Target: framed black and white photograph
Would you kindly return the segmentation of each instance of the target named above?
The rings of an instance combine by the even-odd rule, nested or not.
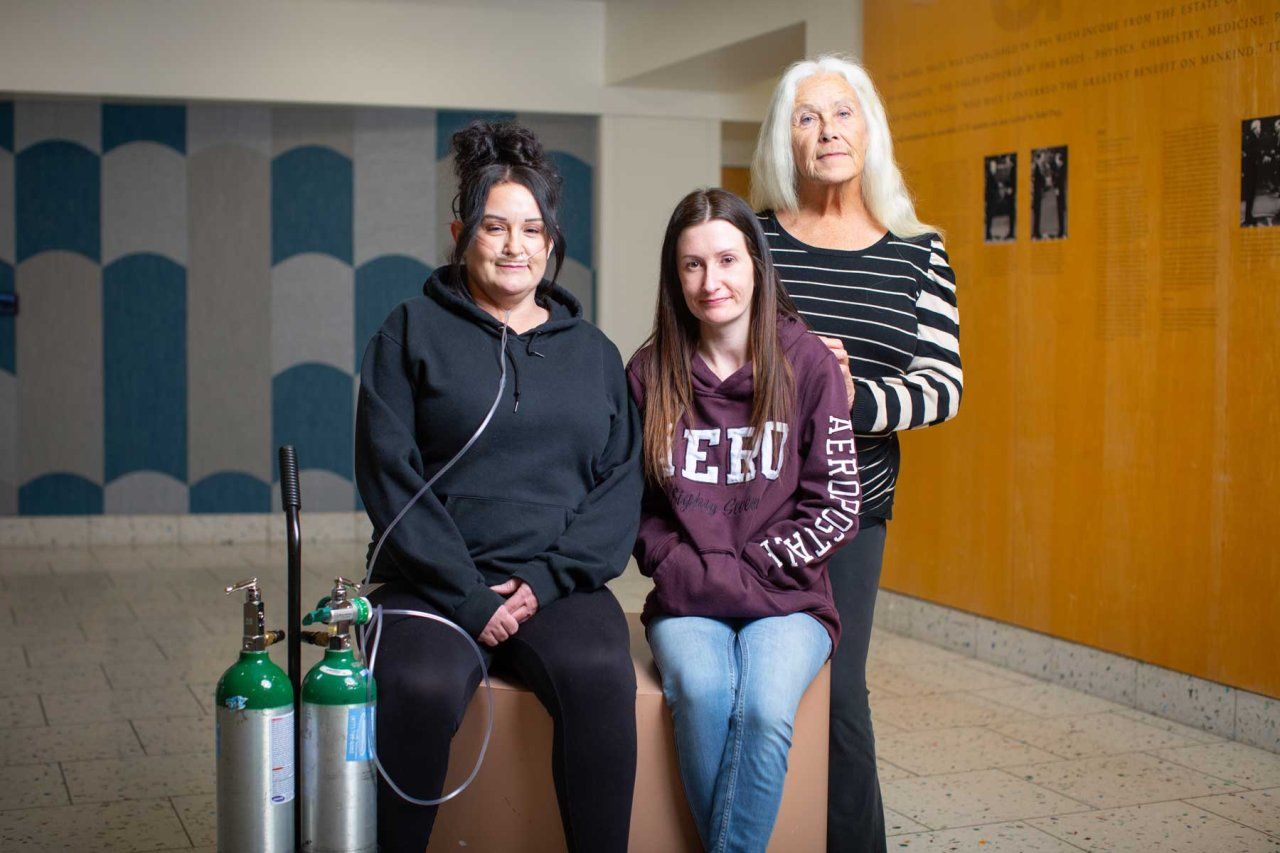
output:
[[[1016,236],[1016,192],[1017,156],[1014,152],[984,157],[984,243],[1012,242]]]
[[[1032,213],[1031,236],[1033,240],[1064,239],[1067,235],[1067,180],[1068,150],[1067,146],[1033,149],[1031,163]]]
[[[1280,115],[1266,116],[1242,121],[1241,164],[1241,227],[1270,226],[1280,224]]]

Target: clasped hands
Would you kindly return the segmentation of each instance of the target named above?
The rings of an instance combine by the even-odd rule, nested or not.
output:
[[[524,581],[518,578],[511,578],[507,582],[489,587],[495,592],[506,597],[506,601],[497,609],[478,637],[479,641],[489,647],[495,647],[515,634],[521,624],[536,613],[539,605],[532,588]]]

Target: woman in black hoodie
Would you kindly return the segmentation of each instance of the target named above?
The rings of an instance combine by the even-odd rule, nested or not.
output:
[[[513,670],[538,696],[554,720],[553,774],[567,846],[574,851],[622,851],[627,844],[635,767],[634,675],[624,614],[604,583],[622,573],[637,531],[641,489],[639,428],[617,348],[582,317],[579,301],[554,283],[565,254],[564,238],[556,220],[560,178],[532,132],[513,124],[476,122],[453,137],[458,182],[452,263],[433,272],[421,296],[397,306],[371,341],[362,365],[356,440],[356,481],[378,538],[422,487],[470,438],[492,405],[505,361],[509,381],[490,422],[476,442],[393,527],[372,569],[376,605],[442,614],[478,639],[493,664]],[[387,617],[379,646],[377,740],[384,768],[410,796],[438,798],[444,783],[450,743],[481,676],[474,652],[447,627],[421,618]],[[429,838],[437,809],[404,802],[380,779],[378,806],[380,850],[422,852]],[[552,256],[556,270],[542,277]]]

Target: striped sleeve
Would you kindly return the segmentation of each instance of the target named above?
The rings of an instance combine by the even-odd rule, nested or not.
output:
[[[875,378],[857,378],[853,414],[854,430],[861,435],[887,434],[898,430],[915,429],[941,423],[956,415],[963,390],[963,376],[959,348],[959,319],[955,279],[944,245],[937,234],[924,238],[928,251],[927,265],[922,270],[921,284],[915,304],[918,332],[912,358],[904,375]]]

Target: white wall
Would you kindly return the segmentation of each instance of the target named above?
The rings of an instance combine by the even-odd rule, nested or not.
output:
[[[720,184],[720,122],[708,120],[605,116],[600,125],[601,155],[599,172],[600,204],[600,256],[602,276],[609,275],[609,286],[600,288],[597,317],[600,325],[628,359],[648,335],[653,319],[661,244],[668,219],[678,200],[695,188]]]
[[[825,52],[861,53],[862,43],[862,0],[694,0],[620,0],[606,4],[606,24],[609,49],[606,59],[606,78],[611,82],[623,82],[698,54],[707,52],[799,23],[805,24],[804,53],[810,56]]]
[[[762,109],[758,96],[605,86],[605,20],[603,3],[559,0],[461,5],[379,0],[0,0],[0,92],[136,97],[509,110],[604,114],[708,116],[751,119]]]

